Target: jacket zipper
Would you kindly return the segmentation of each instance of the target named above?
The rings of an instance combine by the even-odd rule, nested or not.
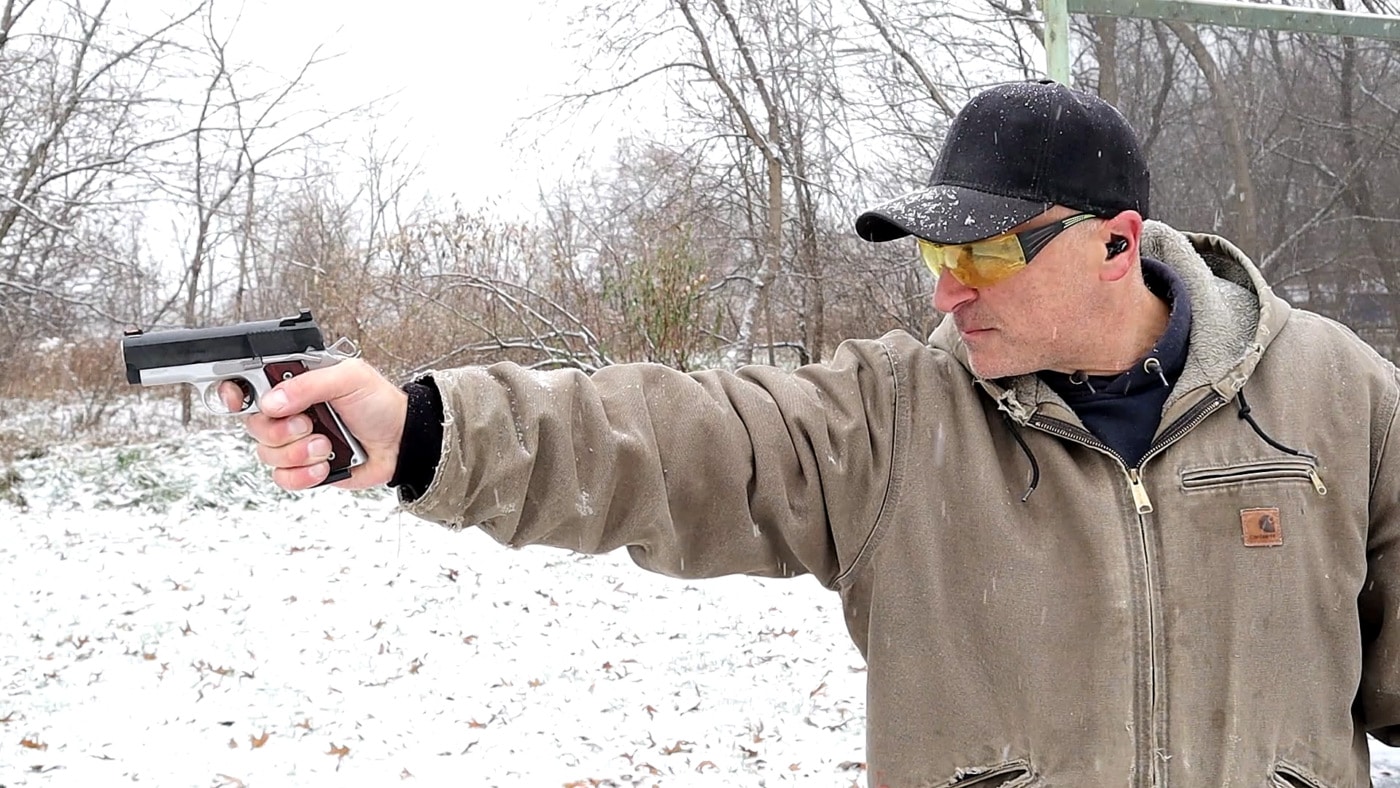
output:
[[[1152,512],[1152,506],[1139,472],[1140,467],[1129,469],[1123,457],[1091,433],[1069,423],[1045,417],[1032,417],[1027,424],[1050,434],[1104,453],[1116,460],[1128,479],[1137,514],[1142,553],[1142,564],[1147,579],[1143,597],[1146,602],[1147,631],[1149,636],[1147,690],[1146,698],[1137,698],[1138,713],[1135,717],[1137,731],[1149,730],[1148,736],[1135,735],[1136,785],[1149,786],[1154,784],[1155,764],[1153,759],[1157,738],[1155,727],[1156,711],[1156,640],[1152,586],[1152,568],[1148,559],[1144,514]],[[1145,711],[1147,724],[1141,723]]]
[[[1210,415],[1228,402],[1216,392],[1212,395],[1193,406],[1166,430],[1158,440],[1151,445],[1137,465],[1140,470],[1147,461],[1159,454],[1172,444],[1184,436],[1201,423]],[[1148,508],[1145,513],[1152,512],[1150,500],[1147,500]],[[1146,501],[1145,488],[1143,494]]]
[[[1194,405],[1154,441],[1135,467],[1130,469],[1121,455],[1088,431],[1069,423],[1046,417],[1033,417],[1026,423],[1042,431],[1102,452],[1116,459],[1125,472],[1138,516],[1139,534],[1141,540],[1143,565],[1147,580],[1145,595],[1148,611],[1147,621],[1149,638],[1149,715],[1151,736],[1145,752],[1139,747],[1138,761],[1147,761],[1148,768],[1137,773],[1142,784],[1157,784],[1155,777],[1157,766],[1156,757],[1158,734],[1156,729],[1157,687],[1156,675],[1157,665],[1155,602],[1152,590],[1153,570],[1148,554],[1146,526],[1144,516],[1153,512],[1153,505],[1142,480],[1142,470],[1146,463],[1187,434],[1229,401],[1214,391],[1211,396]],[[1323,496],[1328,490],[1314,467],[1306,471],[1317,492]]]
[[[1149,735],[1145,741],[1139,736],[1136,759],[1140,768],[1136,771],[1140,785],[1158,785],[1156,777],[1159,733],[1156,726],[1158,701],[1157,662],[1156,604],[1153,591],[1153,567],[1149,555],[1145,516],[1153,511],[1153,505],[1142,480],[1141,471],[1146,462],[1183,437],[1228,401],[1216,393],[1192,407],[1172,424],[1149,448],[1135,467],[1129,468],[1123,457],[1091,433],[1070,423],[1044,417],[1032,417],[1027,424],[1043,431],[1099,451],[1116,459],[1127,477],[1138,517],[1139,535],[1142,552],[1142,564],[1146,579],[1144,593],[1147,609],[1147,626],[1149,638],[1148,661],[1147,725],[1139,728],[1149,730]]]

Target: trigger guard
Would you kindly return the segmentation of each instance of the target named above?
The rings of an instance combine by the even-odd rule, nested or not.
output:
[[[202,396],[206,408],[217,414],[226,415],[242,415],[255,412],[255,393],[251,384],[246,379],[234,377],[219,381],[202,389]],[[237,386],[243,394],[242,406],[238,411],[229,410],[220,395],[219,390],[224,382],[232,383]]]

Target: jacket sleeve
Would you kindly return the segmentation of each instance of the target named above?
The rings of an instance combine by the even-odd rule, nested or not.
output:
[[[540,544],[599,554],[625,545],[641,567],[673,576],[698,577],[742,573],[780,577],[808,572],[832,586],[863,548],[885,504],[893,476],[902,366],[886,341],[851,341],[840,346],[831,362],[790,372],[766,366],[684,373],[654,364],[620,364],[589,375],[573,370],[538,372],[507,363],[433,373],[445,407],[442,452],[435,478],[420,498],[402,503],[412,514],[456,527],[478,525],[499,542],[513,546]]]
[[[1367,731],[1388,745],[1400,745],[1400,430],[1397,421],[1397,391],[1400,381],[1393,381],[1370,440],[1377,458],[1373,465],[1370,507],[1370,528],[1367,545],[1367,578],[1358,599],[1363,653],[1363,671],[1357,702],[1361,721]]]

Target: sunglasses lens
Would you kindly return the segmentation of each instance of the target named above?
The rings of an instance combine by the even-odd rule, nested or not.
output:
[[[968,244],[952,245],[935,244],[919,238],[918,243],[922,259],[936,280],[945,269],[966,287],[985,288],[1003,281],[1027,265],[1019,240],[1013,235],[1008,234]]]

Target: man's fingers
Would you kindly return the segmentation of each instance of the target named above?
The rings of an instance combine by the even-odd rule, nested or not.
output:
[[[245,396],[243,388],[232,380],[226,380],[219,383],[217,392],[220,399],[229,413],[239,413],[244,410]]]
[[[314,465],[292,468],[274,468],[272,472],[273,481],[279,486],[287,490],[300,490],[309,488],[318,484],[326,478],[329,472],[329,465],[326,461]]]
[[[304,411],[317,403],[328,402],[351,394],[359,387],[363,362],[353,359],[333,366],[306,372],[279,383],[258,401],[260,410],[272,417],[283,417]]]
[[[312,423],[309,417],[300,414],[287,418],[272,418],[263,414],[252,414],[244,418],[245,429],[259,444],[272,447],[283,447],[310,434],[312,430]]]
[[[292,469],[326,462],[331,452],[331,443],[323,436],[314,436],[279,445],[271,445],[260,442],[256,449],[257,456],[263,464],[278,468]]]
[[[325,402],[336,409],[344,426],[359,438],[366,461],[354,469],[352,477],[336,483],[346,489],[360,489],[387,482],[392,478],[406,415],[407,395],[366,363],[352,359],[327,367],[308,371],[277,382],[275,386],[257,398],[257,412],[243,414],[245,428],[256,442],[259,461],[273,469],[273,481],[284,489],[299,490],[323,484],[329,473],[330,442],[324,436],[312,435],[313,423],[304,411]],[[236,393],[221,386],[219,396],[231,401]]]

